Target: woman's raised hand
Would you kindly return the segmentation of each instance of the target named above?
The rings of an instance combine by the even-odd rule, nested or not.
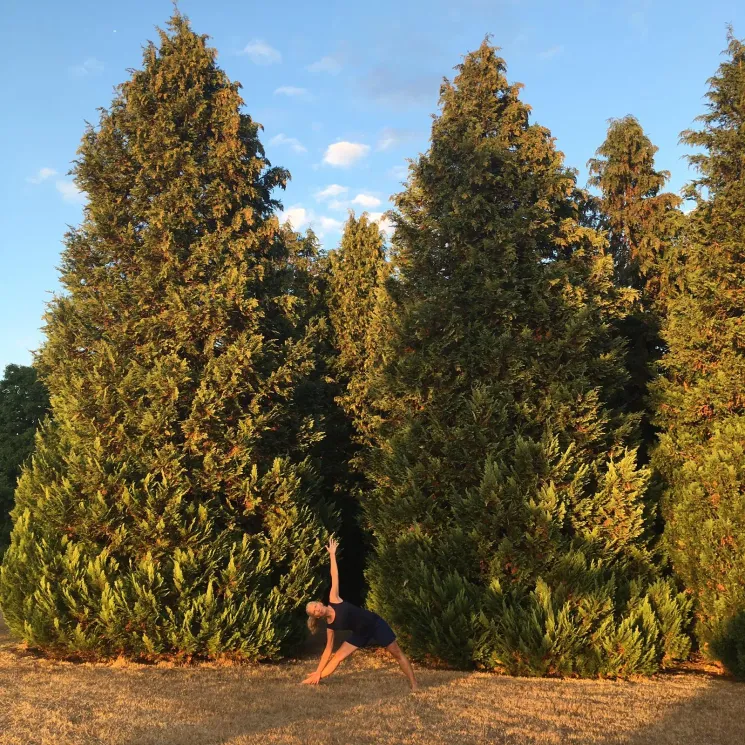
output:
[[[338,542],[335,538],[331,537],[327,546],[326,545],[327,550],[330,554],[335,555],[338,546]]]

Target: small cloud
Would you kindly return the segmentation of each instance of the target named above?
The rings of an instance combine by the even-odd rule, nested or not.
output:
[[[347,192],[349,188],[336,184],[332,184],[315,193],[315,197],[319,202],[330,198],[339,196]]]
[[[380,212],[374,212],[368,214],[370,221],[377,223],[380,229],[390,237],[394,230],[393,223]]]
[[[342,68],[341,64],[338,60],[331,56],[324,56],[322,58],[308,66],[307,65],[307,70],[314,73],[321,72],[325,72],[334,75],[338,74]]]
[[[405,109],[418,106],[431,105],[437,101],[440,83],[440,75],[433,73],[423,73],[412,76],[402,76],[401,69],[393,66],[379,66],[371,71],[357,83],[357,88],[377,104],[389,106],[398,109]]]
[[[250,42],[240,54],[247,55],[255,64],[264,65],[269,65],[281,62],[282,58],[281,53],[262,40],[257,39]]]
[[[311,125],[311,129],[315,132],[317,132],[323,129],[323,123],[319,122],[313,122]]]
[[[274,91],[274,95],[284,95],[289,97],[304,98],[310,98],[310,95],[307,89],[293,86],[281,86]]]
[[[319,218],[320,228],[319,234],[322,236],[328,233],[339,232],[343,229],[343,222],[326,216],[322,216]]]
[[[377,146],[377,151],[386,151],[402,143],[412,139],[415,135],[412,131],[404,129],[389,128],[385,128],[382,132],[378,141]]]
[[[104,68],[104,64],[95,58],[88,58],[83,64],[70,67],[69,70],[70,74],[76,77],[82,77],[100,74]]]
[[[390,176],[399,180],[407,178],[408,174],[408,166],[404,165],[399,165],[392,167],[389,171]]]
[[[81,204],[85,203],[86,199],[86,195],[71,181],[57,180],[55,184],[57,191],[61,194],[64,201],[72,203]]]
[[[553,58],[561,54],[564,50],[564,45],[556,45],[542,52],[538,55],[540,59],[544,59],[544,60]]]
[[[367,208],[377,207],[381,204],[381,200],[373,196],[368,194],[360,193],[352,200],[352,204],[361,206]]]
[[[329,209],[336,210],[340,210],[344,209],[348,207],[350,203],[346,201],[336,200],[331,200],[328,204]]]
[[[281,224],[289,222],[291,226],[294,230],[299,230],[301,227],[309,222],[309,215],[306,209],[298,205],[296,205],[280,213],[279,220]]]
[[[305,208],[300,205],[295,205],[279,214],[279,220],[281,224],[289,224],[292,230],[298,231],[306,227],[313,227],[320,238],[330,233],[337,233],[341,231],[343,227],[343,222],[334,218],[323,216],[318,216],[311,210]]]
[[[270,145],[287,145],[291,147],[294,152],[302,153],[308,151],[296,138],[288,137],[282,133],[280,133],[272,138],[269,142]]]
[[[38,172],[36,176],[32,177],[27,177],[26,181],[33,184],[38,184],[56,175],[57,175],[57,171],[54,169],[46,167],[42,167]]]
[[[324,156],[323,162],[333,166],[342,167],[349,167],[362,158],[366,156],[370,149],[368,145],[357,143],[353,143],[345,141],[341,141],[333,144],[328,147]]]

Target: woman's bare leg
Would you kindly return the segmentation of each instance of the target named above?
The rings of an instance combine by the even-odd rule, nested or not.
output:
[[[416,679],[415,679],[412,667],[409,661],[395,640],[385,648],[389,651],[389,652],[398,662],[409,681],[411,690],[417,690],[418,686]]]
[[[321,673],[321,678],[325,678],[332,674],[340,663],[359,648],[347,642],[344,642],[326,665]]]

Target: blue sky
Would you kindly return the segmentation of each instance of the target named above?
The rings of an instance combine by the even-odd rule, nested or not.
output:
[[[578,169],[580,184],[586,184],[586,163],[604,138],[608,118],[634,114],[658,148],[657,165],[672,172],[669,188],[677,192],[691,176],[677,137],[703,110],[708,78],[715,72],[726,44],[726,23],[731,22],[739,38],[745,37],[745,4],[740,0],[464,0],[381,0],[371,3],[284,0],[278,4],[228,0],[181,0],[179,6],[197,33],[208,34],[227,76],[242,83],[246,110],[266,128],[262,137],[271,163],[289,168],[293,179],[282,198],[286,213],[300,230],[312,223],[327,248],[335,246],[349,207],[379,214],[389,207],[388,198],[399,189],[407,158],[426,150],[441,79],[490,33],[507,62],[509,80],[524,82],[523,99],[533,107],[534,120],[551,129],[568,164]],[[150,39],[157,42],[156,26],[164,27],[173,9],[170,0],[132,0],[107,4],[98,0],[38,1],[5,0],[0,35],[0,56],[2,60],[0,137],[4,175],[0,182],[0,275],[3,281],[0,296],[0,374],[8,363],[31,364],[30,350],[41,345],[44,304],[60,289],[57,272],[65,229],[81,220],[81,198],[67,174],[87,121],[98,122],[97,108],[110,105],[114,86],[128,77],[127,68],[141,67],[141,47]]]

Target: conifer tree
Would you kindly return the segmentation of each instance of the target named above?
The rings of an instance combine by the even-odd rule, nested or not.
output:
[[[675,237],[681,225],[681,214],[677,209],[682,200],[676,195],[661,191],[670,176],[669,172],[655,170],[654,157],[658,149],[646,135],[637,119],[630,115],[611,121],[606,139],[597,151],[598,158],[589,160],[590,184],[601,190],[600,205],[608,224],[609,250],[613,256],[616,280],[619,286],[629,286],[639,290],[641,309],[650,310],[656,302],[662,302],[669,286],[674,280],[676,266],[675,255]]]
[[[441,112],[433,123],[430,149],[411,166],[408,187],[395,198],[393,253],[399,277],[390,286],[396,311],[392,319],[391,358],[375,384],[385,416],[371,460],[370,475],[376,485],[365,506],[375,536],[375,554],[368,571],[371,605],[391,620],[414,655],[524,674],[624,675],[652,671],[667,660],[687,654],[687,600],[658,575],[643,500],[649,473],[636,465],[636,450],[625,446],[639,419],[607,405],[624,385],[623,342],[610,333],[610,322],[628,310],[634,292],[613,287],[612,261],[599,234],[579,224],[575,175],[565,168],[547,129],[529,122],[529,107],[519,99],[520,85],[507,83],[504,62],[486,41],[459,66],[457,77],[441,86]]]
[[[33,450],[34,433],[40,421],[49,409],[49,396],[34,367],[30,366],[10,364],[5,369],[3,378],[0,382],[0,560],[7,546],[11,528],[10,513],[14,500],[14,494],[22,463],[27,459]]]
[[[359,218],[350,213],[338,248],[329,253],[328,296],[328,313],[333,332],[334,357],[332,367],[339,390],[337,401],[345,412],[355,446],[348,454],[348,467],[356,476],[344,514],[349,524],[345,533],[354,540],[345,542],[347,547],[341,569],[350,565],[353,573],[364,567],[370,548],[370,536],[363,523],[360,505],[371,485],[366,477],[365,459],[374,433],[380,422],[380,411],[376,408],[374,392],[369,388],[385,354],[384,318],[388,310],[385,284],[390,272],[382,234],[377,224],[364,213]]]
[[[385,348],[384,331],[384,318],[387,312],[386,282],[390,274],[390,266],[386,256],[382,233],[377,225],[364,214],[357,218],[351,213],[345,227],[339,248],[330,253],[330,278],[329,311],[338,353],[337,370],[345,390],[339,401],[354,422],[360,443],[369,444],[372,433],[381,419],[375,409],[374,398],[369,388],[373,379],[372,369],[380,365]]]
[[[67,293],[53,299],[45,315],[47,339],[35,361],[50,393],[54,417],[36,432],[36,452],[18,482],[11,543],[0,569],[0,603],[10,630],[46,652],[91,658],[120,654],[140,658],[230,655],[242,659],[277,658],[304,638],[304,602],[321,583],[324,532],[308,450],[317,439],[312,423],[296,411],[297,385],[313,366],[313,326],[304,324],[304,298],[296,292],[294,238],[279,226],[274,188],[283,187],[290,175],[268,163],[259,139],[260,125],[242,112],[239,90],[215,64],[215,53],[176,11],[159,44],[145,47],[143,67],[121,86],[109,110],[102,109],[99,128],[87,127],[73,171],[77,185],[89,196],[81,226],[67,233],[60,280]]]
[[[305,322],[315,324],[314,369],[298,384],[294,408],[305,420],[313,422],[316,436],[307,452],[318,478],[318,489],[324,502],[336,508],[338,522],[330,515],[325,516],[325,524],[337,527],[341,544],[339,553],[339,572],[345,599],[361,605],[364,597],[364,566],[366,535],[360,524],[359,488],[365,477],[351,465],[359,450],[352,421],[339,402],[345,389],[345,384],[339,377],[337,361],[339,356],[330,317],[330,301],[332,280],[330,256],[321,250],[315,234],[309,229],[305,236],[297,235],[295,241],[287,240],[293,255],[293,294],[304,299]]]
[[[611,120],[606,139],[597,151],[598,158],[589,160],[590,184],[600,190],[599,206],[609,241],[609,251],[613,257],[615,280],[619,287],[633,287],[639,294],[634,310],[618,321],[618,330],[627,342],[626,365],[630,376],[622,395],[623,404],[628,411],[642,413],[638,461],[645,465],[649,460],[649,450],[658,435],[650,422],[648,387],[656,362],[664,352],[664,344],[660,336],[665,301],[674,283],[678,265],[677,244],[682,222],[682,214],[678,209],[681,199],[676,195],[661,191],[669,177],[669,172],[655,170],[654,157],[657,150],[633,115]],[[659,482],[655,473],[655,492],[659,492]]]
[[[660,364],[664,375],[652,385],[656,424],[662,433],[652,461],[665,476],[668,488],[663,496],[666,544],[675,569],[696,599],[696,633],[703,650],[721,659],[733,673],[745,678],[745,414],[745,135],[745,45],[729,29],[728,57],[709,81],[708,112],[698,118],[703,128],[682,133],[682,141],[703,150],[688,158],[701,174],[686,191],[696,206],[688,216],[683,242],[684,260],[680,289],[670,299],[663,335],[669,350]]]

